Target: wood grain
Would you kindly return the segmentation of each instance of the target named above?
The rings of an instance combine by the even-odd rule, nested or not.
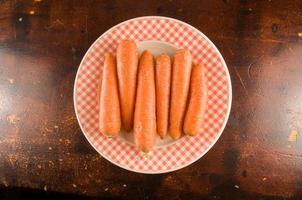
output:
[[[0,184],[2,188],[14,187],[95,197],[122,199],[126,198],[141,199],[302,199],[302,140],[299,135],[302,129],[302,80],[302,38],[298,34],[302,29],[302,1],[260,0],[251,1],[247,0],[184,1],[178,0],[156,1],[128,1],[40,0],[0,0]],[[222,136],[213,148],[202,158],[193,164],[176,172],[160,175],[145,175],[128,172],[113,165],[96,153],[84,137],[77,123],[73,107],[73,87],[76,71],[84,54],[97,37],[114,25],[127,19],[146,15],[159,15],[173,17],[189,23],[205,33],[218,47],[225,59],[230,71],[233,87],[233,101],[230,119]],[[288,138],[292,129],[298,130],[297,141],[288,142]]]

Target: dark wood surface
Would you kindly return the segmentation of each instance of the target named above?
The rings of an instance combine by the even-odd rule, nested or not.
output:
[[[91,197],[126,199],[302,199],[302,140],[299,136],[302,127],[302,0],[285,1],[281,0],[240,0],[192,1],[172,0],[162,1],[72,0],[0,0],[0,184],[3,191],[14,188],[20,188],[40,191],[47,194],[52,192]],[[225,59],[231,74],[233,89],[233,101],[231,114],[225,130],[216,145],[202,158],[195,163],[183,169],[171,173],[159,175],[146,175],[129,172],[115,166],[104,159],[89,145],[81,131],[75,117],[73,105],[73,87],[76,71],[83,56],[94,40],[112,26],[127,19],[147,15],[159,15],[173,17],[189,23],[205,33],[218,47]]]

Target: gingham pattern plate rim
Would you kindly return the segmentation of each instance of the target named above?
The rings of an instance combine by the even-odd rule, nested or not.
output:
[[[177,19],[163,16],[141,16],[143,17],[138,17],[127,20],[120,23],[112,27],[97,38],[94,42],[89,48],[85,54],[77,70],[73,91],[74,108],[77,120],[81,130],[88,141],[93,148],[103,157],[107,160],[123,169],[134,172],[146,174],[159,174],[166,173],[178,170],[188,166],[195,162],[205,155],[216,143],[221,136],[224,130],[228,120],[230,114],[232,102],[232,87],[230,75],[227,66],[223,57],[220,52],[211,40],[207,36],[197,29],[191,25],[187,23]],[[222,63],[225,70],[227,80],[228,88],[228,106],[224,121],[221,127],[219,132],[216,137],[208,147],[194,159],[180,166],[173,168],[165,170],[153,171],[149,171],[137,169],[132,169],[126,166],[127,165],[122,165],[116,162],[109,158],[104,154],[97,148],[95,146],[89,138],[85,132],[83,127],[80,121],[79,115],[77,110],[76,95],[76,88],[79,75],[82,65],[90,51],[99,40],[108,33],[117,27],[135,20],[139,20],[141,19],[159,19],[170,20],[174,22],[179,23],[188,27],[193,31],[197,32],[200,36],[208,42],[218,55]]]

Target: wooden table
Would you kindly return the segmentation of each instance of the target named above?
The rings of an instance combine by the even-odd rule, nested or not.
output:
[[[45,197],[51,196],[76,198],[83,197],[98,197],[118,199],[284,199],[302,199],[302,140],[299,136],[302,127],[302,0],[285,1],[281,0],[235,0],[197,1],[189,0],[133,1],[125,0],[119,1],[51,0],[0,0],[0,186],[0,197],[12,195],[33,194]],[[94,40],[112,26],[127,19],[148,15],[159,15],[173,17],[189,23],[205,33],[218,47],[225,59],[231,74],[233,89],[233,101],[231,114],[225,130],[216,145],[203,157],[195,163],[176,172],[159,175],[146,175],[130,172],[115,166],[104,159],[91,147],[82,133],[76,120],[73,105],[73,87],[76,71],[83,56]]]

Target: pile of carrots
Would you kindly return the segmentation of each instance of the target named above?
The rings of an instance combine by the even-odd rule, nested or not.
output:
[[[177,50],[174,56],[173,61],[166,53],[154,58],[150,51],[144,51],[139,59],[138,47],[134,41],[124,40],[118,46],[116,54],[116,58],[110,54],[106,55],[103,69],[100,99],[99,121],[100,125],[100,131],[104,134],[111,137],[117,136],[122,128],[129,132],[133,129],[134,139],[136,146],[144,152],[149,152],[156,143],[157,133],[162,140],[169,133],[172,138],[176,140],[180,138],[184,133],[192,136],[200,133],[202,126],[206,108],[207,91],[204,66],[200,64],[193,65],[192,60],[192,56],[188,50]]]

